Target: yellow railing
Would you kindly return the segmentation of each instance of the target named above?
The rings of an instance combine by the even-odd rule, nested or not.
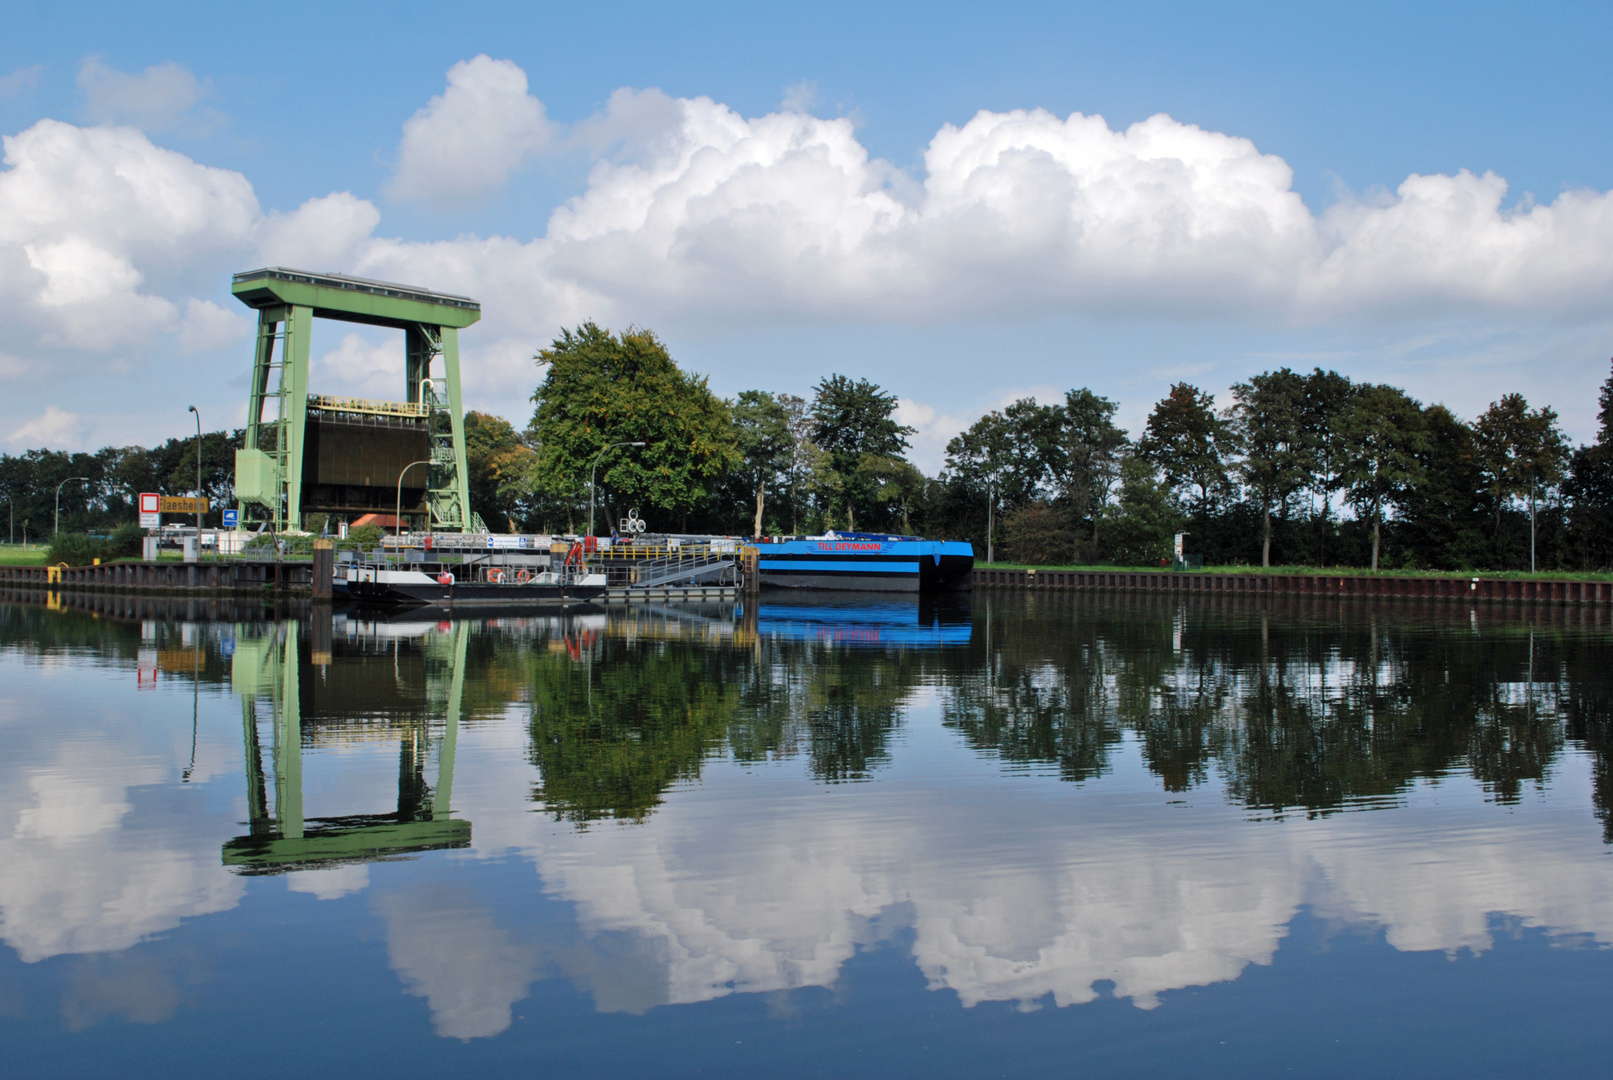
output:
[[[391,402],[323,395],[309,394],[307,398],[307,408],[325,411],[412,418],[423,418],[429,415],[430,407],[424,403]]]
[[[676,548],[662,545],[614,544],[610,549],[586,552],[584,557],[591,558],[595,557],[632,560],[671,560],[720,554],[727,554],[739,557],[741,544],[737,541],[687,542]]]

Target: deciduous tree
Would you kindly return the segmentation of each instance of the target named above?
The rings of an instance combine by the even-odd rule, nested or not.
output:
[[[1138,456],[1153,465],[1163,476],[1165,486],[1175,493],[1194,488],[1198,494],[1191,502],[1196,518],[1208,517],[1213,497],[1228,483],[1228,459],[1234,445],[1233,432],[1227,420],[1216,413],[1213,397],[1184,382],[1172,385],[1168,395],[1154,406],[1137,446]]]
[[[1527,496],[1530,523],[1531,573],[1534,569],[1536,501],[1539,493],[1561,481],[1569,456],[1568,443],[1558,424],[1556,412],[1548,407],[1531,410],[1522,394],[1507,394],[1490,406],[1474,425],[1479,458],[1495,503],[1494,532],[1499,535],[1501,510],[1508,499]]]
[[[1344,487],[1349,504],[1371,525],[1371,570],[1379,567],[1382,513],[1385,503],[1401,502],[1422,480],[1421,456],[1428,448],[1426,423],[1420,405],[1402,391],[1390,386],[1370,385],[1357,388],[1347,408],[1334,421],[1341,445],[1338,454],[1339,481]]]
[[[1355,387],[1349,378],[1334,371],[1317,368],[1304,378],[1304,394],[1300,420],[1301,436],[1309,479],[1307,486],[1316,500],[1314,513],[1318,521],[1317,562],[1325,565],[1332,496],[1343,488],[1342,474],[1346,455],[1340,421],[1350,409],[1355,393]]]
[[[1613,566],[1613,375],[1600,390],[1599,429],[1595,442],[1575,450],[1562,491],[1572,502],[1571,529],[1574,545],[1579,549],[1580,561],[1587,568]]]
[[[813,422],[812,441],[826,453],[842,487],[841,500],[847,512],[847,527],[854,530],[859,516],[868,527],[877,524],[889,508],[878,502],[879,481],[867,468],[868,461],[900,459],[914,430],[894,419],[897,398],[866,379],[853,380],[837,373],[820,381],[811,408]]]
[[[1122,460],[1118,500],[1104,509],[1106,543],[1114,561],[1122,565],[1158,565],[1170,549],[1172,536],[1182,527],[1184,519],[1167,486],[1161,483],[1153,464],[1137,455],[1131,455]]]
[[[1286,368],[1256,376],[1233,387],[1234,405],[1231,412],[1241,456],[1238,467],[1241,479],[1260,506],[1262,521],[1262,566],[1270,566],[1273,509],[1283,507],[1308,481],[1301,417],[1304,406],[1304,379]]]
[[[1088,561],[1096,561],[1104,508],[1119,477],[1122,452],[1128,443],[1126,432],[1112,421],[1119,405],[1085,388],[1069,390],[1063,407],[1060,444],[1063,469],[1060,486],[1076,521],[1089,520]]]
[[[534,465],[534,454],[522,437],[507,420],[487,413],[472,411],[465,413],[464,424],[469,489],[472,511],[480,515],[491,528],[506,528],[512,532],[516,531],[516,520],[525,480]]]
[[[1065,476],[1064,414],[1060,406],[1042,406],[1030,397],[1015,401],[1002,411],[990,411],[949,442],[947,448],[947,474],[984,495],[989,490],[994,491],[999,505],[1013,508],[1056,494]]]
[[[789,469],[795,449],[788,410],[773,395],[763,391],[749,390],[740,393],[730,407],[734,422],[741,470],[746,487],[754,493],[755,506],[753,536],[762,536],[766,492],[769,484],[775,484]]]
[[[644,441],[645,448],[622,447],[600,460],[598,482],[634,503],[682,517],[706,498],[711,482],[740,463],[732,419],[726,404],[710,392],[705,379],[683,373],[652,331],[632,327],[618,336],[590,322],[563,334],[535,357],[549,369],[532,398],[536,405],[530,429],[536,444],[532,475],[535,489],[574,499],[585,493],[595,459],[616,443]]]

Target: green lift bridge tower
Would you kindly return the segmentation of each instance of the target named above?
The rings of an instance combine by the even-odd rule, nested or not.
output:
[[[244,525],[251,521],[272,522],[277,531],[299,531],[323,518],[349,519],[371,513],[391,517],[401,502],[403,520],[412,527],[443,531],[479,531],[486,526],[470,511],[457,334],[480,319],[480,304],[467,298],[354,277],[273,267],[235,274],[231,291],[259,316],[244,449],[237,451],[235,493]],[[315,317],[402,330],[405,335],[405,400],[396,403],[309,393],[310,336]],[[440,356],[440,374],[432,369]]]

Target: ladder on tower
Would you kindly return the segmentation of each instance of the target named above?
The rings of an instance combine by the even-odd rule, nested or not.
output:
[[[440,394],[433,380],[426,377],[420,384],[420,403],[428,409],[426,419],[430,449],[430,463],[428,473],[427,499],[430,527],[471,532],[486,532],[486,526],[479,514],[472,512],[470,522],[462,521],[458,490],[458,458],[455,452],[450,404],[444,395]],[[441,350],[440,339],[423,326],[421,331],[436,356]]]
[[[278,490],[273,507],[273,527],[277,532],[285,527],[285,479],[289,471],[290,448],[288,403],[290,394],[286,323],[260,324],[260,349],[267,348],[267,362],[249,419],[249,436],[247,449],[256,449],[268,455],[273,461]],[[268,422],[262,419],[271,403],[274,410],[274,419]]]

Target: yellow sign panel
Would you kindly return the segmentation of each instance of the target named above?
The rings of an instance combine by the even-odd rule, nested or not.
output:
[[[160,501],[160,512],[176,514],[196,514],[198,501],[195,497],[179,496],[161,496]],[[200,510],[203,514],[209,511],[209,500],[203,497],[200,501]]]

